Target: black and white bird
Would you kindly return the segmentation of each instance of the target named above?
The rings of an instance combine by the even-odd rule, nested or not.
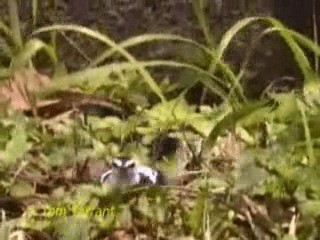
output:
[[[102,174],[100,180],[101,184],[108,184],[112,186],[135,186],[139,185],[140,186],[161,185],[165,184],[165,180],[161,172],[153,169],[149,167],[141,165],[137,166],[135,161],[131,159],[124,158],[120,159],[121,158],[115,158],[112,163],[112,169]]]

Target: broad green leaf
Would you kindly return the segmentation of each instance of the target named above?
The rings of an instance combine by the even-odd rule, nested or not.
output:
[[[225,130],[232,127],[235,127],[236,123],[244,119],[250,115],[256,113],[260,110],[264,109],[264,111],[271,111],[271,106],[273,105],[273,101],[268,100],[264,100],[262,101],[254,102],[241,106],[243,107],[234,111],[233,111],[227,115],[219,122],[215,125],[207,138],[204,143],[204,148],[203,150],[204,154],[208,153],[214,147],[217,137]],[[257,121],[252,122],[256,125],[259,121],[259,116],[260,115],[256,116]],[[260,119],[260,121],[264,121],[264,119]]]
[[[279,94],[273,95],[273,99],[278,103],[278,105],[274,112],[274,118],[279,121],[281,122],[285,122],[290,121],[294,119],[298,116],[300,115],[296,100],[300,97],[299,96],[293,93],[288,93],[286,94]]]
[[[307,200],[307,201],[300,204],[301,211],[304,215],[308,216],[317,217],[320,215],[320,201],[318,200]]]
[[[5,153],[5,157],[4,161],[8,164],[13,163],[18,159],[24,156],[25,153],[30,149],[31,145],[28,143],[27,138],[27,133],[25,128],[21,125],[16,125],[16,127],[12,130],[11,137],[6,146]]]
[[[143,134],[157,134],[161,132],[165,132],[169,130],[177,130],[182,129],[185,127],[191,127],[198,132],[204,136],[208,131],[209,125],[208,119],[202,115],[195,112],[194,108],[190,107],[187,103],[183,98],[179,98],[172,100],[165,103],[156,104],[151,110],[146,110],[145,117],[148,121],[148,126],[144,127],[138,127],[137,131]]]
[[[9,239],[11,231],[13,230],[11,229],[15,226],[10,226],[10,224],[9,224],[5,221],[1,223],[0,226],[0,238],[3,239]]]

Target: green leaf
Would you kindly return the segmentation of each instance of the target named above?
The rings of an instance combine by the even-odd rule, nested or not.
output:
[[[266,180],[269,175],[267,172],[256,164],[255,160],[250,152],[241,156],[239,161],[237,161],[235,168],[232,173],[232,174],[234,178],[234,186],[233,186],[235,191],[248,191],[253,190],[253,189],[258,187]]]
[[[302,213],[307,216],[316,217],[320,216],[320,201],[318,200],[307,200],[307,201],[300,204],[300,208]]]
[[[204,215],[205,208],[207,200],[207,194],[202,192],[198,195],[198,196],[195,202],[195,204],[192,210],[188,216],[187,224],[191,229],[194,234],[194,235],[198,236],[201,234],[201,230],[203,225]]]
[[[13,226],[12,226],[5,221],[1,223],[0,228],[0,239],[10,239],[9,236],[10,238],[10,234],[12,230]]]
[[[278,106],[276,110],[273,112],[275,119],[279,120],[281,122],[286,122],[291,120],[295,117],[299,116],[299,111],[296,100],[297,100],[298,96],[296,94],[292,93],[287,93],[285,94],[279,94],[273,95],[273,99],[278,102]]]
[[[131,212],[130,207],[129,205],[123,205],[121,211],[121,213],[116,216],[117,227],[121,227],[127,229],[131,227],[132,227],[133,222],[132,224],[133,217]]]
[[[144,194],[142,194],[139,198],[137,207],[138,211],[139,211],[145,216],[151,218],[153,217],[152,207],[150,206],[147,196]]]
[[[215,144],[218,136],[223,133],[223,131],[231,127],[235,127],[236,124],[247,117],[256,113],[263,109],[265,112],[271,111],[271,106],[273,105],[273,101],[267,100],[263,100],[261,101],[253,102],[242,106],[241,108],[231,112],[225,116],[222,120],[215,125],[209,135],[205,141],[203,147],[204,145],[203,151],[204,155],[209,152],[211,151]],[[251,124],[256,124],[265,120],[260,118],[260,115],[255,115],[255,121],[251,121]]]
[[[17,124],[11,133],[11,138],[8,142],[5,149],[4,156],[2,156],[4,162],[8,164],[11,163],[15,163],[16,160],[24,156],[24,155],[31,147],[27,140],[27,134],[25,128],[21,125]]]
[[[161,132],[165,132],[169,130],[177,130],[182,129],[185,127],[191,127],[200,134],[205,135],[210,127],[210,123],[208,119],[202,115],[195,112],[194,108],[189,106],[185,99],[181,98],[177,98],[167,102],[158,104],[149,110],[146,110],[145,117],[148,122],[148,127],[141,127],[137,128],[137,131],[143,134],[157,134]]]

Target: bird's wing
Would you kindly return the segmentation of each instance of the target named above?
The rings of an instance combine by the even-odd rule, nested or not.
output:
[[[155,185],[160,184],[163,182],[159,180],[163,179],[162,178],[162,174],[159,174],[161,173],[157,171],[145,166],[140,166],[136,168],[140,177],[140,184],[150,184]]]
[[[103,183],[111,176],[112,170],[110,170],[106,172],[101,175],[100,180],[101,185]]]

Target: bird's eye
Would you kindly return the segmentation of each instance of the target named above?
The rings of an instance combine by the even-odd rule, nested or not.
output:
[[[134,163],[130,163],[127,167],[127,168],[131,168],[135,167],[135,163],[133,162]]]
[[[116,162],[112,162],[112,167],[118,168],[119,167],[117,163]]]

